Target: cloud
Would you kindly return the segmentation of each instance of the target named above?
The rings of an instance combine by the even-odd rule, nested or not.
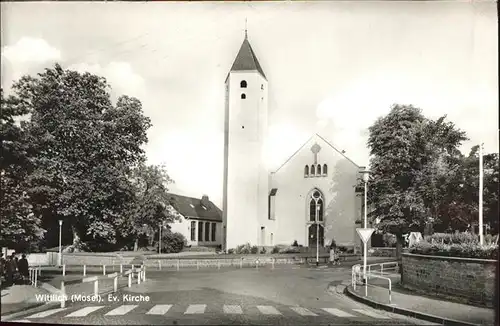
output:
[[[108,82],[116,93],[119,93],[114,95],[127,95],[141,98],[145,90],[145,82],[144,78],[135,72],[130,64],[126,62],[111,62],[108,64],[103,66],[99,64],[80,63],[69,66],[68,69],[77,71],[81,73],[86,72],[105,77]]]
[[[13,45],[4,46],[2,49],[2,56],[12,63],[28,63],[32,62],[37,63],[41,63],[49,61],[61,60],[61,52],[56,48],[51,46],[44,39],[27,37],[23,37],[18,42]]]

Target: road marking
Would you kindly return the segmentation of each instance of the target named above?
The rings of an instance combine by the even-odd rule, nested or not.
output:
[[[352,309],[357,312],[373,318],[382,319],[390,319],[390,317],[385,316],[375,313],[375,312],[363,309]]]
[[[83,317],[88,315],[89,314],[102,308],[104,308],[104,306],[89,306],[91,307],[86,307],[82,309],[75,311],[72,313],[66,316],[67,317]]]
[[[305,308],[301,307],[291,307],[292,310],[303,316],[317,316],[316,314]]]
[[[7,322],[22,323],[31,323],[31,321],[27,320],[12,320]]]
[[[194,305],[189,305],[188,309],[183,313],[185,314],[202,314],[205,312],[206,306],[205,304],[196,304]]]
[[[257,308],[262,314],[269,315],[281,315],[281,314],[277,309],[272,306],[257,306]]]
[[[154,307],[149,310],[146,314],[155,315],[162,315],[168,312],[172,305],[155,305]]]
[[[110,316],[123,315],[129,312],[138,306],[136,305],[123,305],[119,307],[112,310],[105,314],[106,316]]]
[[[324,308],[322,309],[329,313],[335,316],[340,317],[355,317],[355,316],[338,309],[332,308]]]
[[[223,308],[224,313],[227,314],[242,314],[242,308],[238,305],[224,305]]]
[[[53,309],[37,313],[25,318],[40,318],[47,317],[56,313],[62,311],[66,310],[66,308],[55,308],[57,309]]]

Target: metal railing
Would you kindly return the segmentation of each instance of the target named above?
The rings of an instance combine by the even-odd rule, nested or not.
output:
[[[38,280],[38,276],[42,275],[41,274],[41,268],[39,267],[37,268],[30,268],[28,269],[29,273],[30,285],[32,285],[35,287],[37,287]]]
[[[388,277],[380,276],[386,271],[395,271],[399,270],[399,266],[398,262],[386,262],[388,263],[383,263],[367,265],[366,276],[363,272],[362,264],[357,264],[352,267],[352,278],[351,282],[354,290],[356,290],[356,285],[364,285],[365,289],[365,296],[369,295],[368,294],[368,279],[373,278],[383,279],[388,281],[388,287],[389,303],[393,302],[392,301],[392,280]],[[381,267],[379,271],[374,268],[378,266]],[[380,275],[376,274],[376,273],[380,272]]]

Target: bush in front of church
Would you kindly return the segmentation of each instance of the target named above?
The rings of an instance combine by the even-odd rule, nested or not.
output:
[[[164,232],[162,235],[162,240],[161,245],[162,249],[162,253],[178,253],[182,251],[185,246],[187,242],[187,240],[183,234],[176,232]],[[158,244],[156,243],[155,245],[157,249],[158,248]]]
[[[273,254],[278,254],[280,252],[280,248],[278,246],[274,246],[271,252]]]
[[[236,247],[235,252],[237,254],[250,254],[252,249],[251,245],[249,243],[245,243],[247,244],[240,245]]]

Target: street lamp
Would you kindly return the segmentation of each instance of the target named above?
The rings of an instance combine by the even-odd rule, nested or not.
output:
[[[364,229],[367,229],[367,191],[368,183],[370,175],[370,171],[366,169],[366,170],[361,171],[364,184]],[[367,257],[367,243],[363,243],[363,276],[366,283],[366,279]]]
[[[317,232],[316,236],[317,240],[316,247],[316,266],[319,266],[319,219],[320,205],[322,204],[318,204],[316,199],[316,226]]]
[[[59,266],[62,266],[62,228],[63,220],[59,220]]]

